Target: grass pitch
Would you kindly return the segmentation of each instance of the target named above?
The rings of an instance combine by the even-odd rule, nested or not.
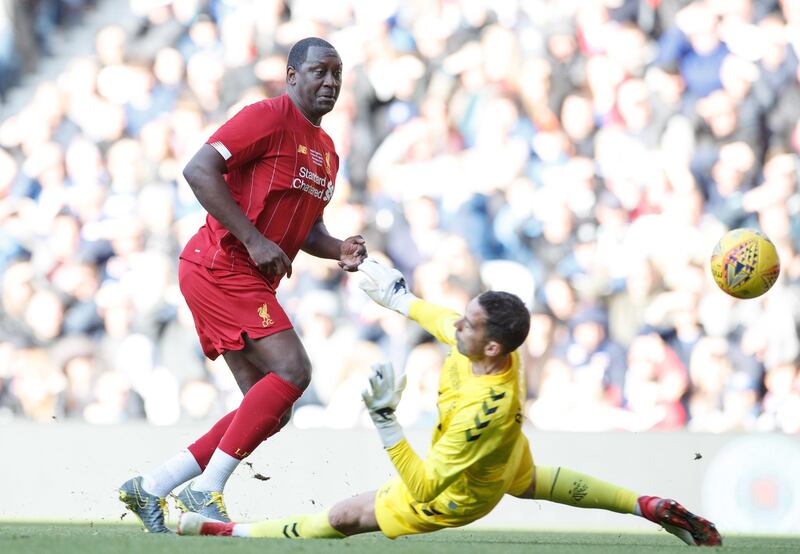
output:
[[[665,532],[645,534],[591,533],[450,530],[391,541],[378,534],[372,534],[340,540],[239,539],[216,537],[186,537],[147,535],[137,526],[126,524],[91,524],[4,523],[0,520],[0,551],[4,554],[173,554],[222,553],[226,554],[343,553],[349,554],[404,553],[443,554],[523,553],[528,554],[660,553],[687,552],[685,545]],[[800,552],[800,538],[735,535],[723,538],[725,546],[701,551],[750,554]]]

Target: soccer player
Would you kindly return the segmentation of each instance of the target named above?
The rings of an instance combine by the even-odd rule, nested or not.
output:
[[[389,538],[466,525],[489,513],[505,494],[528,499],[542,499],[578,507],[603,509],[642,516],[660,525],[690,545],[720,545],[721,539],[713,524],[693,514],[673,500],[644,496],[563,467],[544,467],[533,462],[526,437],[522,432],[520,357],[516,350],[527,337],[531,317],[520,298],[504,292],[485,292],[469,302],[463,315],[430,304],[411,295],[400,272],[368,258],[359,268],[368,278],[360,286],[378,303],[415,320],[439,340],[453,347],[440,373],[439,417],[428,456],[422,461],[409,446],[394,415],[405,383],[404,375],[396,378],[390,364],[376,364],[362,397],[399,477],[374,490],[335,504],[329,511],[255,523],[219,523],[192,513],[181,514],[177,533],[185,535],[226,535],[242,537],[337,538],[378,530]]]
[[[309,359],[285,312],[276,300],[276,290],[283,276],[292,276],[292,261],[299,250],[320,258],[337,260],[341,269],[354,272],[366,256],[365,240],[358,235],[340,241],[329,234],[323,221],[323,212],[332,197],[339,161],[331,138],[320,127],[321,118],[333,109],[341,88],[342,62],[334,46],[317,37],[297,41],[288,54],[285,95],[248,105],[220,127],[196,153],[184,170],[184,176],[208,214],[205,225],[192,237],[179,257],[179,285],[191,311],[204,354],[213,360],[222,354],[244,396],[239,408],[223,417],[205,435],[152,471],[129,480],[119,488],[120,500],[141,519],[148,532],[169,532],[164,524],[166,495],[180,484],[197,477],[177,495],[178,508],[227,522],[228,518],[222,494],[226,481],[239,463],[289,419],[292,406],[309,383],[311,372]]]

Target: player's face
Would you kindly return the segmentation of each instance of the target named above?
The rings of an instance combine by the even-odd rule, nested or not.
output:
[[[333,109],[341,88],[342,70],[342,63],[337,51],[331,48],[313,46],[308,49],[306,59],[298,68],[289,67],[287,75],[287,82],[293,93],[292,95],[298,106],[313,123],[318,124],[322,117]]]
[[[455,322],[457,349],[463,355],[473,360],[484,358],[484,350],[487,342],[485,338],[485,325],[487,314],[478,301],[477,298],[473,298],[466,307],[463,317]]]

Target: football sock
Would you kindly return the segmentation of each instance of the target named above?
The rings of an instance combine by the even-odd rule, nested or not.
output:
[[[331,526],[328,517],[329,510],[317,514],[296,516],[273,520],[266,520],[261,522],[249,524],[235,524],[232,531],[232,535],[242,537],[273,538],[342,538],[346,536]]]
[[[192,454],[188,450],[184,449],[169,459],[163,464],[143,476],[142,486],[145,491],[156,496],[163,498],[176,487],[186,481],[195,477],[200,474],[202,470]]]
[[[534,498],[541,499],[577,507],[603,509],[623,513],[635,513],[638,506],[639,495],[634,492],[581,473],[562,467],[545,467],[536,465],[535,469],[536,475]]]
[[[298,387],[282,379],[276,373],[270,373],[255,384],[246,394],[201,476],[193,484],[193,489],[201,491],[222,491],[225,483],[240,461],[247,456],[266,438],[275,432],[279,427],[281,417],[303,393]]]
[[[202,470],[204,470],[234,417],[236,409],[222,418],[204,435],[191,444],[188,449],[192,454]],[[276,426],[264,440],[279,431],[280,427]]]
[[[234,457],[219,449],[216,449],[209,462],[206,468],[198,478],[191,483],[192,489],[198,491],[215,491],[219,492],[223,491],[227,480],[239,464],[240,459]]]
[[[224,434],[236,414],[236,409],[221,418],[207,433],[199,438],[187,448],[203,471],[205,469]]]
[[[634,513],[647,519],[654,522],[659,523],[656,514],[657,503],[663,499],[655,496],[642,496],[638,498],[636,508]]]

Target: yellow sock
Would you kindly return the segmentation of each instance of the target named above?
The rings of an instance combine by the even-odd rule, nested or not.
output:
[[[634,492],[581,473],[562,467],[544,467],[536,465],[535,469],[536,475],[534,498],[550,501],[577,507],[603,509],[623,513],[634,513],[639,495]]]
[[[266,520],[262,522],[250,524],[236,524],[233,531],[233,535],[259,538],[289,538],[293,539],[320,538],[341,538],[345,536],[330,525],[328,517],[328,510],[316,514],[295,516],[274,520]]]

